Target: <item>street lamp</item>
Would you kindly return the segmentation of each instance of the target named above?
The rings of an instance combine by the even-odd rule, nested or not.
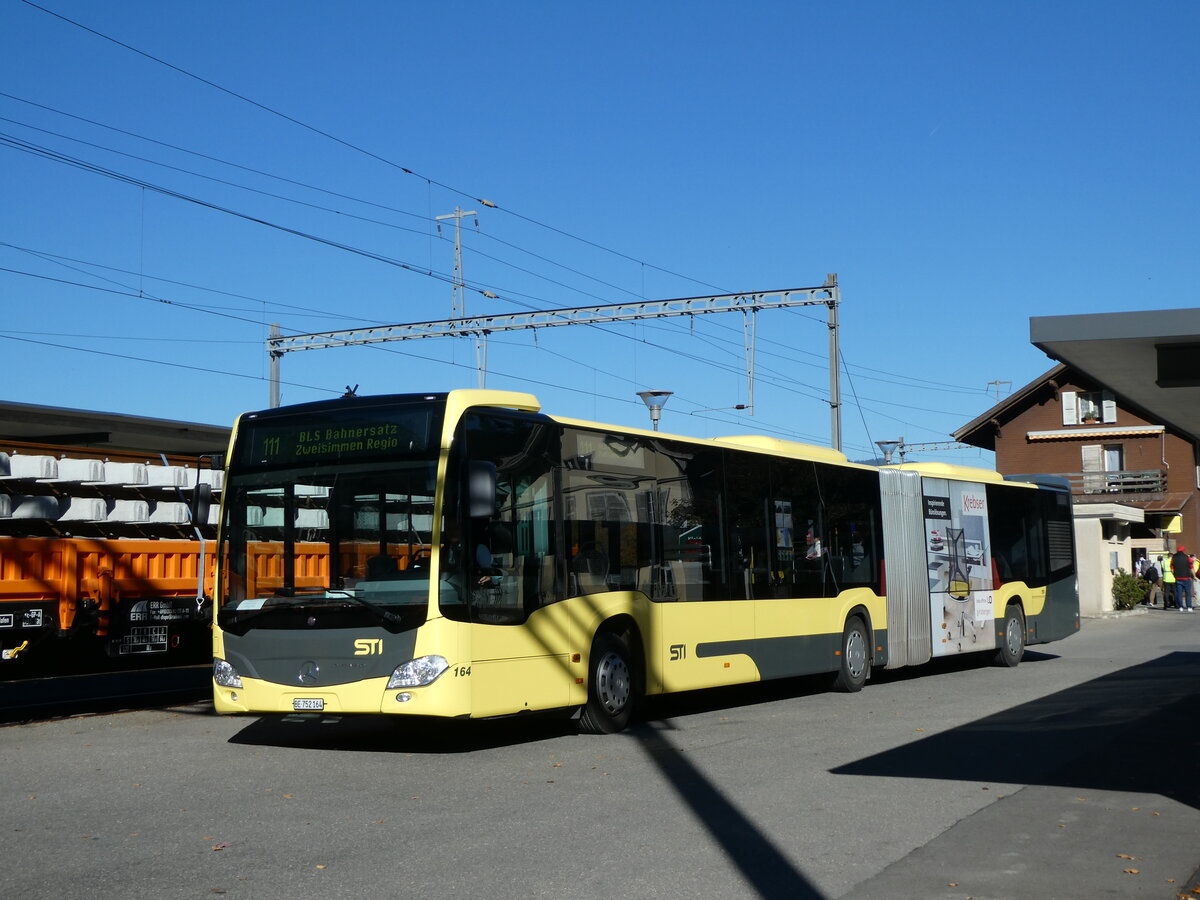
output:
[[[649,409],[652,422],[653,430],[657,431],[659,428],[659,422],[662,408],[673,393],[672,391],[641,391],[637,393]]]
[[[882,452],[884,456],[884,465],[891,465],[893,454],[898,447],[903,448],[905,439],[901,437],[897,440],[880,440],[875,442]],[[903,460],[903,450],[902,452],[902,462]]]

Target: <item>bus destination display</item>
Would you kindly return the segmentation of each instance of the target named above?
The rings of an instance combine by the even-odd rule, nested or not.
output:
[[[407,415],[392,416],[392,421],[308,419],[291,419],[275,422],[267,419],[245,424],[249,432],[243,444],[246,462],[261,465],[274,465],[384,457],[424,452],[428,445],[430,418],[427,409]]]

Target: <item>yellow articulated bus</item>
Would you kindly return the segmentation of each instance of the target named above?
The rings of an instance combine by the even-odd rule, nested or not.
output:
[[[220,713],[362,713],[471,718],[578,707],[581,730],[597,733],[623,730],[644,696],[818,673],[844,692],[861,690],[873,668],[920,664],[936,656],[986,650],[1003,666],[1019,664],[1026,644],[1062,639],[1079,628],[1069,493],[1064,483],[1045,476],[1009,481],[992,471],[937,464],[862,466],[829,449],[761,437],[695,439],[544,415],[531,394],[457,389],[439,394],[354,397],[245,414],[238,421],[230,446],[220,528],[214,642],[214,698]]]

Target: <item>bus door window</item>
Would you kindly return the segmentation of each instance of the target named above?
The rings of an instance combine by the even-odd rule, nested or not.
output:
[[[726,570],[724,515],[724,471],[721,451],[671,442],[663,442],[659,465],[658,487],[665,516],[663,527],[662,553],[665,564],[671,569],[678,601],[729,600],[730,593]]]
[[[492,516],[484,518],[464,518],[461,553],[472,620],[496,624],[516,624],[524,621],[532,611],[556,600],[556,559],[552,508],[554,467],[557,457],[557,436],[552,425],[536,419],[498,414],[471,413],[465,420],[465,451],[469,460],[492,462],[496,467],[496,496]],[[452,560],[456,551],[450,549],[447,558]]]
[[[827,566],[825,596],[833,596],[850,587],[869,587],[877,592],[881,589],[879,543],[880,525],[878,476],[873,472],[822,465],[818,469],[818,484],[825,515],[825,555]]]
[[[770,480],[769,457],[746,453],[731,453],[726,456],[726,470],[728,490],[728,529],[731,540],[729,555],[731,574],[730,585],[734,599],[752,599],[772,596],[774,591],[770,539],[773,530],[768,512],[766,488]]]
[[[825,567],[825,533],[820,495],[817,489],[815,464],[809,461],[777,459],[772,464],[771,488],[774,519],[774,567],[776,575],[776,597],[819,597],[824,595]]]

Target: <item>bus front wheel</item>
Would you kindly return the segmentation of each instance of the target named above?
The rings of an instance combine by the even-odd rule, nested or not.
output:
[[[842,639],[839,658],[840,666],[832,682],[832,689],[843,692],[857,692],[861,690],[869,676],[871,649],[870,638],[866,627],[861,618],[854,616],[847,621]]]
[[[613,632],[602,632],[594,641],[589,666],[588,699],[580,718],[580,731],[593,734],[614,733],[624,730],[630,722],[639,694],[636,673],[627,641]]]
[[[1002,630],[999,635],[1001,642],[993,658],[996,666],[1015,667],[1021,662],[1024,653],[1025,621],[1021,607],[1014,603],[1007,606]]]

